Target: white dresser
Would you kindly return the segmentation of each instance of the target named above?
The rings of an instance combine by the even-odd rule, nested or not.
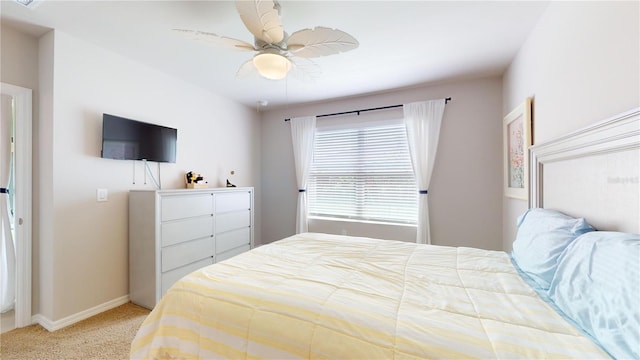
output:
[[[129,192],[129,295],[132,302],[141,306],[152,309],[171,285],[187,274],[200,268],[247,251],[253,247],[253,188],[248,187],[240,188],[215,188],[196,190],[188,189],[155,191],[151,190],[134,190]]]

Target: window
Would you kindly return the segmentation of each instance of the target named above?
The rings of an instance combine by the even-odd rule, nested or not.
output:
[[[339,129],[317,129],[314,147],[314,159],[310,170],[307,189],[309,216],[319,218],[348,219],[400,224],[417,224],[417,199],[418,193],[407,144],[405,127],[402,121],[396,121],[392,124],[376,125],[364,125],[357,128]]]

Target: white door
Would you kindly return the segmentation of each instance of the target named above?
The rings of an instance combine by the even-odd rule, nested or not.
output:
[[[6,94],[1,94],[0,99],[0,213],[0,311],[2,315],[2,333],[15,328],[14,314],[16,286],[16,255],[14,239],[13,190],[14,177],[13,134],[14,124],[13,107],[13,97]]]
[[[1,94],[13,97],[13,112],[15,124],[14,133],[14,177],[15,181],[12,187],[15,244],[16,272],[15,305],[14,309],[15,315],[15,327],[23,327],[31,324],[31,268],[32,264],[31,255],[32,241],[31,243],[32,225],[31,217],[32,183],[32,90],[9,84],[1,83]]]

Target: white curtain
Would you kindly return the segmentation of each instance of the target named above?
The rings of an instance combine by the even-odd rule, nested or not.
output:
[[[11,173],[11,146],[10,141],[12,112],[11,98],[2,96],[2,112],[0,116],[0,301],[0,311],[3,312],[10,310],[14,307],[15,298],[16,278],[16,259],[15,246],[12,235],[9,205],[9,197],[8,190]]]
[[[308,215],[306,189],[308,176],[313,157],[313,150],[316,125],[316,116],[308,116],[304,117],[293,118],[290,120],[291,126],[291,132],[298,191],[298,197],[296,223],[296,233],[303,233],[308,231]]]
[[[435,160],[442,118],[446,101],[445,99],[427,101],[412,103],[403,105],[404,118],[413,168],[419,192],[418,209],[417,243],[426,244],[431,244],[430,232],[428,201],[428,189]]]

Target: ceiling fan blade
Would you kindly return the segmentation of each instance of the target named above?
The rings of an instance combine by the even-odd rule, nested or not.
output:
[[[284,32],[279,15],[279,6],[273,0],[253,0],[249,1],[243,0],[237,0],[236,7],[241,18],[247,29],[257,38],[271,44],[280,43],[284,38]]]
[[[236,74],[236,78],[244,79],[252,77],[257,77],[259,74],[253,63],[253,59],[249,59],[249,60],[243,63],[238,70]]]
[[[288,57],[293,65],[290,72],[294,77],[302,81],[307,82],[312,82],[319,78],[322,72],[320,66],[312,61],[306,58]]]
[[[193,40],[208,42],[217,46],[222,47],[238,50],[249,51],[254,51],[256,50],[253,45],[243,41],[218,35],[211,33],[193,30],[179,29],[173,29],[173,30],[182,34]]]
[[[288,49],[293,55],[304,58],[310,58],[330,55],[348,51],[356,48],[360,45],[357,40],[346,32],[340,30],[323,27],[317,27],[313,29],[305,29],[292,33],[288,40]]]

